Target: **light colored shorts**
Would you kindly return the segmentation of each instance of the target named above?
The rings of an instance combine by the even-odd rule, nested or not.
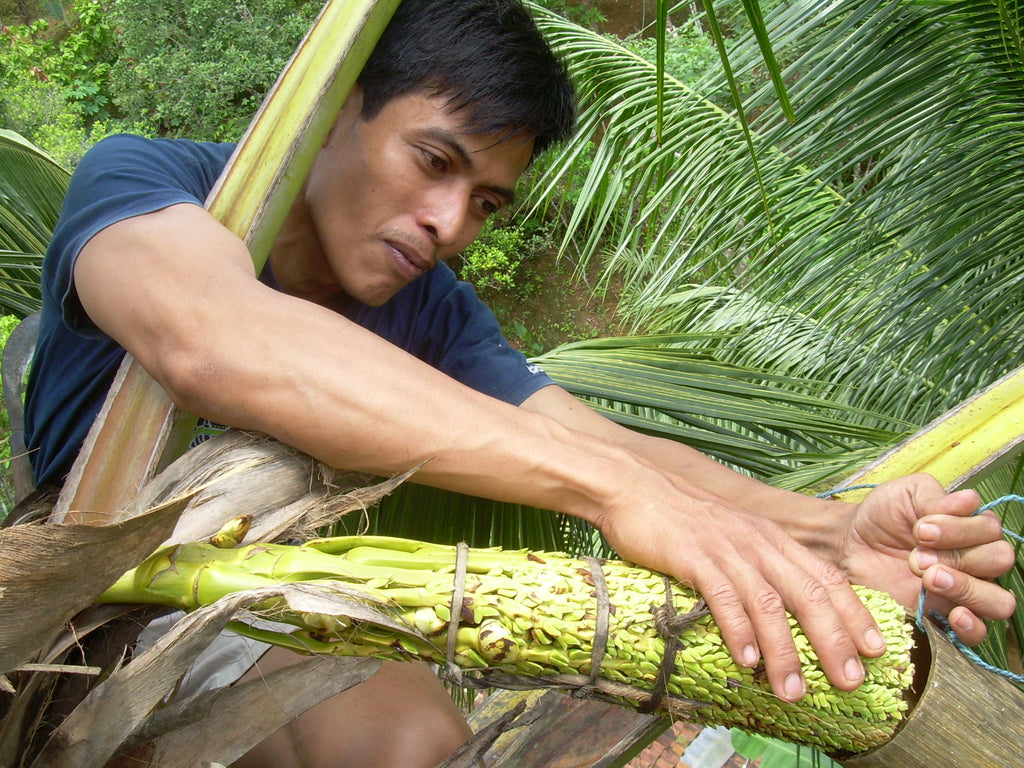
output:
[[[179,690],[179,694],[190,697],[206,691],[231,685],[243,676],[272,646],[225,630],[199,655],[184,676]],[[156,618],[139,634],[137,649],[140,653],[152,645],[185,615],[181,610]]]

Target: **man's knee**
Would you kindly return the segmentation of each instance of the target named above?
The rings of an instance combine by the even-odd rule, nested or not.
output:
[[[468,724],[432,670],[422,663],[385,662],[380,671],[368,680],[313,708],[273,735],[236,764],[239,768],[260,768],[273,765],[277,768],[389,768],[398,765],[409,768],[433,768],[472,735]]]
[[[382,754],[378,762],[366,762],[366,766],[411,766],[432,768],[447,757],[473,734],[464,717],[431,668],[422,663],[386,663],[379,674],[378,690],[385,691],[388,700],[381,705],[378,718],[384,725],[383,739],[375,744]]]
[[[371,765],[433,768],[449,756],[472,735],[464,718],[458,712],[435,706],[427,706],[422,708],[403,708],[389,732],[388,745],[382,749],[379,761]]]

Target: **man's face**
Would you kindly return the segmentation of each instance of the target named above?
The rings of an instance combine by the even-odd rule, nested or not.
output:
[[[359,302],[375,307],[387,301],[400,289],[444,259],[458,253],[478,235],[487,217],[510,203],[514,185],[528,164],[534,141],[494,134],[467,134],[458,115],[446,112],[444,99],[415,93],[396,97],[371,121],[360,118],[361,97],[358,88],[346,103],[307,180],[305,198],[325,263],[345,293]]]

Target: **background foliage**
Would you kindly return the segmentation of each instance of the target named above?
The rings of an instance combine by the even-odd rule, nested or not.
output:
[[[154,134],[216,141],[237,140],[319,10],[321,4],[302,0],[255,0],[227,2],[220,0],[191,0],[187,3],[169,3],[156,0],[134,0],[113,3],[110,19],[118,28],[119,55],[110,72],[110,86],[117,95],[114,105],[120,114],[143,120]]]
[[[237,140],[322,5],[310,0],[253,0],[227,3],[210,0],[164,3],[147,0],[76,0],[68,5],[50,4],[54,15],[3,27],[8,44],[0,54],[0,117],[5,127],[20,132],[66,165],[73,166],[88,146],[109,133],[126,130],[155,136],[183,136],[204,140]]]

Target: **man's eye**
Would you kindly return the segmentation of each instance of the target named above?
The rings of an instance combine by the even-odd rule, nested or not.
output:
[[[477,203],[484,214],[488,216],[498,212],[502,208],[499,204],[488,198],[484,197],[477,197]]]
[[[446,172],[449,166],[448,162],[442,157],[433,153],[428,150],[420,150],[428,166],[433,170],[440,172]]]

